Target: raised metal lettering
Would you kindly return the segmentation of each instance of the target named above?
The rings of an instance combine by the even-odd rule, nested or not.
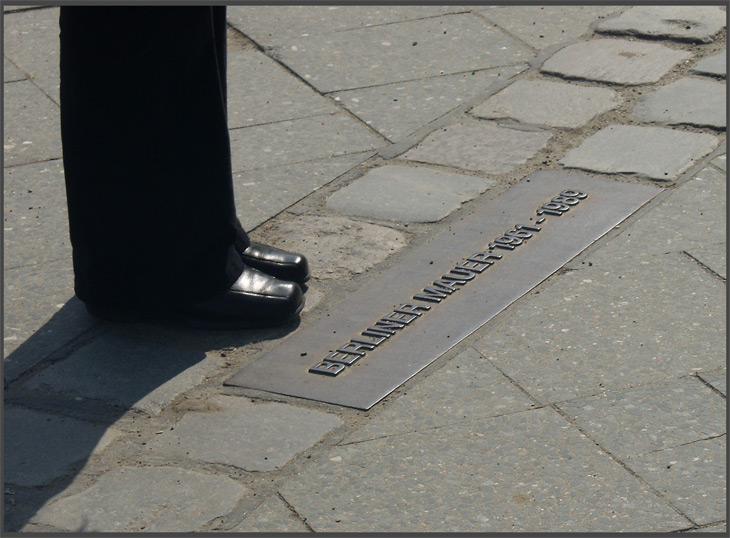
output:
[[[414,299],[430,302],[440,303],[440,302],[449,295],[442,290],[431,287],[426,287],[422,293],[414,295]]]
[[[337,375],[346,368],[345,364],[326,361],[323,361],[309,368],[308,372],[313,373],[331,376],[335,376]]]
[[[365,353],[354,353],[349,351],[345,351],[338,349],[325,357],[325,362],[335,362],[350,365],[357,361]]]

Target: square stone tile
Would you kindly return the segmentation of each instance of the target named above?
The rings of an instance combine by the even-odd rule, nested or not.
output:
[[[690,57],[690,53],[672,49],[657,43],[610,39],[594,39],[567,46],[548,59],[541,68],[542,72],[570,78],[633,85],[656,82],[679,62]]]
[[[583,141],[581,145],[567,153],[559,162],[566,167],[605,173],[633,173],[646,178],[664,181],[673,181],[699,159],[709,153],[718,145],[719,141],[715,136],[703,133],[692,133],[664,128],[627,125],[610,125]]]
[[[689,526],[686,521],[569,424],[551,408],[536,410],[339,447],[284,485],[280,493],[316,532],[598,532],[625,531],[644,532],[673,530]]]
[[[468,170],[479,171],[490,174],[500,174],[508,172],[523,164],[547,144],[552,135],[549,131],[525,131],[499,126],[489,122],[477,122],[479,123],[457,124],[436,130],[418,145],[404,154],[403,158],[415,161],[452,166]]]
[[[709,56],[700,61],[692,68],[691,72],[696,74],[707,75],[725,78],[727,73],[727,55],[725,49],[721,53]]]
[[[241,523],[226,532],[243,533],[265,532],[272,533],[301,533],[310,532],[306,525],[290,510],[278,496],[274,495],[269,498],[255,509],[249,513]]]
[[[606,393],[591,397],[564,402],[556,404],[582,428],[589,436],[614,455],[622,460],[724,434],[726,421],[724,399],[694,377],[686,377],[664,383],[644,385],[620,392]]]
[[[726,100],[727,94],[725,84],[710,80],[691,78],[685,78],[661,87],[642,98],[632,112],[633,117],[643,122],[676,125],[683,124],[702,127],[726,128]]]
[[[590,87],[540,80],[518,80],[471,110],[475,116],[487,119],[513,119],[522,123],[556,127],[576,128],[582,126],[596,116],[614,108],[621,103],[615,91],[605,88]],[[526,106],[526,103],[535,103],[540,102],[540,106]]]
[[[386,165],[369,171],[362,177],[331,195],[327,201],[328,207],[345,215],[401,222],[437,222],[461,207],[461,204],[478,196],[494,185],[494,181],[487,179],[438,171],[423,167]]]
[[[652,453],[626,462],[629,467],[655,488],[693,521],[698,524],[712,523],[723,520],[726,516],[726,435],[718,438],[699,441],[673,448]]]
[[[273,54],[320,91],[324,93],[406,81],[510,65],[526,63],[533,57],[533,52],[476,15],[465,13],[396,23],[318,35],[301,36],[273,47]]]
[[[189,412],[172,428],[155,437],[146,447],[153,453],[167,459],[183,458],[234,466],[251,472],[264,472],[280,468],[290,461],[296,454],[309,448],[342,422],[336,415],[279,403],[254,403],[243,397],[217,396],[206,401],[212,409],[199,412]]]

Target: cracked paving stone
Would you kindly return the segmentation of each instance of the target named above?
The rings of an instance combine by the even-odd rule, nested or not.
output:
[[[307,526],[275,495],[272,496],[248,514],[242,522],[236,526],[226,531],[240,533],[264,532],[285,533],[295,532],[299,533],[310,532]]]

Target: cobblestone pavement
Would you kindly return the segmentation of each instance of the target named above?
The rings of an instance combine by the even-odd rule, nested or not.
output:
[[[237,204],[242,222],[255,239],[307,253],[314,273],[300,327],[306,327],[384,269],[534,171],[546,170],[663,187],[663,192],[633,216],[367,412],[224,385],[226,381],[298,328],[235,332],[191,331],[172,326],[97,323],[73,295],[59,127],[58,7],[4,6],[4,531],[544,531],[726,531],[725,477],[726,101],[725,6],[448,6],[229,6],[229,109]]]

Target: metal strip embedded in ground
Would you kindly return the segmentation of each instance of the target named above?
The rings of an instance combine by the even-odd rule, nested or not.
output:
[[[298,331],[229,380],[227,384],[364,409],[368,409],[550,275],[662,191],[658,188],[543,170],[528,177],[410,254],[405,260],[369,282],[313,324]]]

